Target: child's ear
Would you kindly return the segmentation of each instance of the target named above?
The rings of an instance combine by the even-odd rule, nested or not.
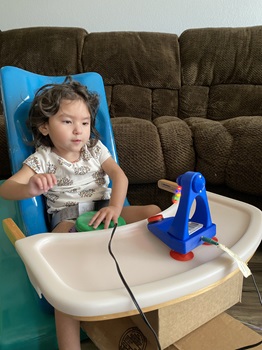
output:
[[[49,133],[48,125],[49,124],[45,123],[41,125],[38,129],[43,136],[47,136]]]

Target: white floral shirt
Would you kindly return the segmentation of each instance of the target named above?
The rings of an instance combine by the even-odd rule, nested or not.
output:
[[[35,153],[28,157],[23,163],[27,165],[38,174],[43,173],[54,173],[57,179],[57,184],[44,195],[47,199],[48,213],[53,213],[70,206],[83,202],[110,198],[111,188],[108,188],[109,182],[109,178],[102,169],[102,163],[112,155],[104,145],[100,141],[94,147],[88,148],[86,144],[82,149],[80,157],[77,162],[72,163],[59,156],[52,151],[50,147],[41,146],[37,148]]]

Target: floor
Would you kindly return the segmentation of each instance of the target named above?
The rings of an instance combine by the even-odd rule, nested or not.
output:
[[[256,290],[254,284],[252,277],[244,279],[242,299],[242,302],[237,304],[228,310],[227,311],[228,314],[242,322],[249,327],[258,333],[262,335],[262,312],[261,295],[260,300]],[[248,265],[252,272],[256,282],[261,294],[262,292],[262,244],[250,261]],[[81,350],[95,350],[99,349],[89,340],[85,340],[82,344]]]
[[[262,296],[259,297],[256,291],[252,277],[251,276],[246,279],[244,279],[242,299],[241,303],[237,304],[228,310],[228,314],[234,317],[248,326],[254,330],[258,333],[262,335],[262,299],[261,301]],[[250,261],[248,265],[252,272],[259,290],[262,295],[262,243],[259,248],[253,257]]]

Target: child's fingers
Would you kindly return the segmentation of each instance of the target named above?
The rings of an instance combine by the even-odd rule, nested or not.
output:
[[[97,217],[98,217],[99,213],[98,211],[97,213],[93,215],[93,216],[89,222],[89,225],[92,226],[94,222],[95,222]]]
[[[56,185],[57,184],[57,180],[55,175],[53,174],[48,174],[51,176],[52,184],[52,185]]]
[[[96,229],[100,224],[102,221],[104,224],[104,228],[106,229],[108,228],[113,217],[113,214],[111,210],[109,210],[108,206],[107,208],[103,208],[94,215],[88,224],[94,227]]]
[[[107,215],[104,221],[104,227],[106,230],[109,226],[112,220],[114,224],[118,223],[118,216],[116,214],[110,213],[110,215]]]
[[[112,217],[110,216],[106,216],[104,220],[104,227],[106,230],[109,226],[112,219]]]
[[[47,181],[47,179],[45,177],[41,176],[42,177],[37,177],[36,180],[35,184],[36,182],[36,184],[39,188],[41,190],[44,192],[47,192],[49,188]]]
[[[50,188],[52,188],[55,184],[56,186],[57,182],[56,178],[54,174],[46,174],[46,178],[47,184],[49,187]]]
[[[104,221],[104,220],[106,216],[103,212],[99,211],[92,217],[92,218],[90,222],[89,221],[89,225],[93,226],[95,230],[98,226],[99,226],[102,221]]]
[[[56,184],[57,182],[56,178],[54,174],[39,174],[32,177],[32,181],[38,188],[44,192],[46,192]]]

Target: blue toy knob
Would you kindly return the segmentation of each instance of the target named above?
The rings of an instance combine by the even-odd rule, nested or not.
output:
[[[193,179],[192,184],[192,190],[197,194],[201,192],[205,189],[205,180],[203,176],[199,173],[196,173],[196,174]]]

